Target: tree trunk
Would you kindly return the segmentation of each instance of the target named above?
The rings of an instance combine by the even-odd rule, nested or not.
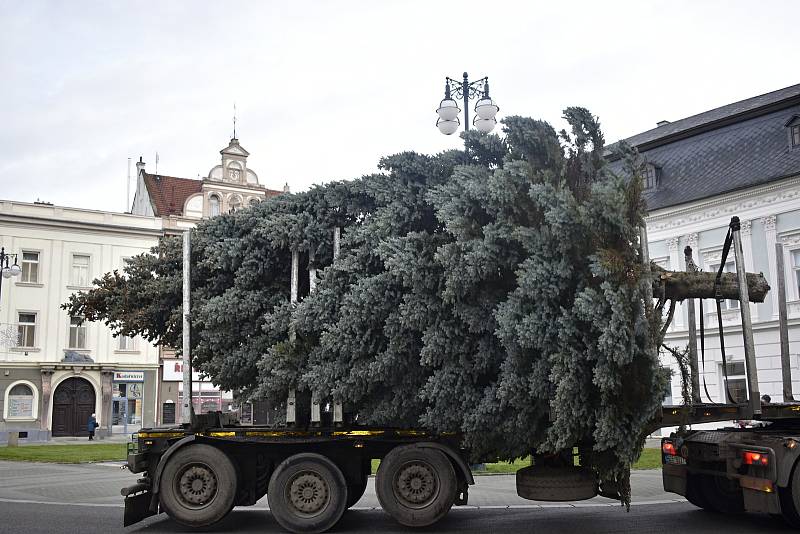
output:
[[[699,298],[712,299],[716,297],[715,284],[716,272],[680,272],[668,271],[654,265],[652,269],[654,297],[681,301],[691,298]],[[763,274],[747,273],[749,298],[751,302],[762,303],[770,288]],[[739,293],[736,273],[722,273],[719,297],[727,299],[739,299]]]

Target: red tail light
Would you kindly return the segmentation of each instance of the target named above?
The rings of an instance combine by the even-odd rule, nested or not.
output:
[[[767,466],[769,463],[769,459],[768,454],[759,452],[749,451],[743,451],[743,461],[745,465]]]
[[[678,454],[674,444],[672,442],[666,441],[662,443],[662,453],[666,455],[676,456]]]

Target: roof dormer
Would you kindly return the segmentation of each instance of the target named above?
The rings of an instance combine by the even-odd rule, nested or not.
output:
[[[800,148],[800,114],[794,114],[784,125],[787,129],[789,140],[789,146],[793,148]]]
[[[247,168],[247,158],[250,153],[240,145],[238,139],[234,137],[230,141],[229,145],[220,151],[222,158],[221,165],[218,165],[211,169],[208,176],[208,180],[228,182],[233,184],[258,185],[258,180],[257,176],[251,169]]]

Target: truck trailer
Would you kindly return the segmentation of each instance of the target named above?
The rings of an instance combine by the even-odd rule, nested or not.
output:
[[[307,415],[299,415],[294,391],[289,394],[285,424],[244,426],[220,413],[192,415],[191,423],[140,430],[129,447],[127,468],[142,475],[134,485],[121,489],[125,500],[125,527],[162,511],[184,526],[203,528],[217,523],[236,506],[253,505],[266,494],[272,515],[283,528],[294,533],[316,533],[328,530],[363,496],[374,458],[381,460],[374,479],[379,505],[397,522],[408,527],[428,527],[444,517],[453,505],[467,505],[469,486],[475,483],[469,465],[469,451],[463,450],[459,433],[434,433],[421,429],[364,426],[343,417],[341,404],[329,411],[321,410],[319,398],[311,398]],[[679,430],[661,441],[664,490],[682,495],[699,508],[723,513],[762,512],[781,515],[791,524],[800,528],[800,403],[791,402],[791,383],[784,403],[763,404],[758,391],[746,274],[742,268],[738,272],[748,386],[748,402],[694,403],[664,407],[655,415],[650,430],[679,426]],[[575,501],[600,495],[621,498],[617,488],[599,481],[582,462],[592,454],[582,443],[556,454],[533,454],[533,465],[517,471],[517,492],[521,497],[543,501]],[[738,218],[733,217],[722,255],[734,248],[737,269],[743,264]],[[734,420],[753,420],[758,427],[687,431],[694,424]],[[296,298],[297,268],[295,256],[292,271],[292,299]],[[185,240],[184,257],[188,258],[188,236]],[[186,281],[184,305],[188,316]],[[649,266],[646,245],[642,256]],[[696,363],[692,383],[697,384]]]

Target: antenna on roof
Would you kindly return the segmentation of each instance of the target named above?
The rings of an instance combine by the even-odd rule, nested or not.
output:
[[[158,172],[158,170],[159,156],[157,151],[155,154],[155,173],[157,176]]]
[[[234,101],[233,110],[234,108],[233,121],[233,134],[232,139],[236,139],[236,130],[237,114],[236,105]]]
[[[126,205],[125,212],[127,213],[131,209],[130,200],[130,191],[131,169],[131,159],[129,156],[127,159],[127,173],[126,196]]]

